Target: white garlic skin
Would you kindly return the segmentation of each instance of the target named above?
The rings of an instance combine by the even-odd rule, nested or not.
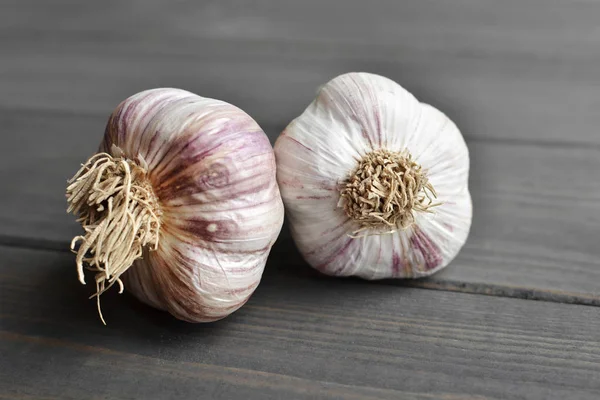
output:
[[[116,145],[132,161],[140,155],[147,165],[148,176],[162,211],[162,217],[158,249],[154,251],[145,250],[143,258],[136,260],[124,276],[125,288],[145,303],[168,312],[180,319],[192,322],[208,322],[223,318],[242,306],[258,286],[271,248],[279,234],[283,221],[283,206],[275,177],[275,159],[269,140],[257,123],[242,110],[226,102],[202,97],[183,90],[167,88],[144,91],[128,98],[118,106],[109,119],[100,151],[111,153]]]
[[[472,204],[468,187],[469,155],[466,144],[459,130],[447,116],[433,107],[418,101],[412,94],[390,79],[369,73],[349,73],[336,77],[321,88],[316,98],[303,113],[289,124],[276,141],[277,178],[295,243],[305,259],[313,267],[326,274],[336,276],[356,276],[367,279],[402,278],[416,278],[431,275],[448,265],[456,256],[468,237],[472,218]],[[407,149],[415,160],[425,171],[437,194],[437,200],[443,204],[433,208],[431,213],[415,212],[415,224],[405,229],[386,234],[373,234],[356,238],[349,237],[361,227],[338,206],[340,184],[346,180],[364,154],[377,149],[385,149],[398,152]]]

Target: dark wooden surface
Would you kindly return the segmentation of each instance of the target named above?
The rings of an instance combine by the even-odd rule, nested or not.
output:
[[[67,398],[351,398],[499,398],[600,398],[600,186],[600,61],[600,2],[587,0],[317,1],[266,0],[248,1],[104,1],[100,2],[17,0],[0,2],[0,181],[0,399]],[[256,118],[271,139],[311,101],[317,87],[339,73],[359,70],[380,73],[400,82],[419,98],[444,110],[463,131],[471,152],[471,185],[474,203],[473,231],[463,251],[448,269],[429,279],[411,282],[366,282],[323,278],[302,263],[285,229],[274,251],[263,282],[249,304],[226,320],[211,325],[188,325],[136,303],[129,295],[107,294],[104,305],[109,327],[99,324],[93,303],[85,300],[90,289],[77,284],[73,258],[65,249],[78,227],[64,211],[64,182],[97,147],[108,115],[121,100],[140,90],[163,86],[179,87],[236,104]]]
[[[284,267],[285,258],[274,257],[257,292],[242,310],[216,324],[198,325],[177,322],[164,313],[148,309],[127,295],[107,294],[103,300],[108,326],[99,325],[93,302],[81,301],[87,292],[73,277],[71,255],[48,251],[0,248],[1,269],[0,292],[0,351],[4,355],[0,364],[0,398],[79,398],[94,397],[159,399],[170,398],[268,399],[301,398],[397,399],[530,398],[598,398],[600,394],[600,308],[371,284],[355,280],[336,280],[325,278],[298,267]]]

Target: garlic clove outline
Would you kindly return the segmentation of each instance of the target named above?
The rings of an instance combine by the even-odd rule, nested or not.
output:
[[[367,73],[349,73],[337,77],[321,87],[316,98],[301,115],[290,123],[276,141],[277,177],[295,243],[309,264],[323,273],[336,276],[358,276],[366,279],[413,278],[428,276],[447,266],[463,246],[468,236],[472,217],[472,205],[468,187],[469,159],[468,149],[458,128],[446,115],[429,105],[420,102],[400,85],[385,77]],[[399,214],[402,207],[392,208],[383,194],[409,174],[417,174],[433,188],[436,196],[428,203],[424,197],[420,197],[428,207],[407,207],[412,215]],[[356,193],[363,193],[363,198],[348,207],[368,214],[394,216],[389,221],[384,219],[378,226],[358,220],[344,211],[348,201],[340,195],[351,180],[361,162],[372,155],[372,173],[376,179],[366,175],[356,181]],[[404,170],[396,165],[405,163],[407,154],[416,164],[414,169]],[[380,182],[375,180],[384,177],[377,169],[389,168],[397,170]],[[409,189],[403,196],[413,200],[415,196],[427,196],[425,192],[412,193]],[[413,221],[407,226],[390,226],[391,221]],[[377,152],[387,151],[394,160],[383,160]]]
[[[74,210],[84,224],[86,234],[75,239],[90,249],[77,255],[82,276],[84,265],[96,272],[97,297],[115,283],[125,287],[143,302],[189,322],[208,322],[223,318],[241,307],[249,298],[259,284],[269,252],[279,233],[283,222],[283,207],[275,175],[275,159],[269,140],[257,123],[242,110],[223,101],[201,97],[187,91],[171,88],[162,88],[144,91],[129,97],[116,108],[109,119],[99,151],[100,165],[110,165],[97,180],[88,182],[77,175],[66,192],[69,203],[80,207]],[[128,186],[142,187],[146,196],[124,208],[119,226],[112,226],[109,234],[93,233],[106,219],[112,203],[118,203],[119,193],[105,199],[109,185],[112,189]],[[158,216],[158,220],[143,220],[138,230],[130,235],[128,221],[136,220],[148,209]],[[83,174],[90,172],[94,163],[94,158],[83,167]],[[153,228],[158,233],[143,242]],[[126,170],[135,171],[128,182]],[[132,193],[125,191],[121,201]],[[123,263],[135,258],[131,266]],[[108,171],[115,183],[111,186]]]

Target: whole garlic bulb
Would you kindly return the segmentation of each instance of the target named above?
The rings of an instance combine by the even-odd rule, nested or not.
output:
[[[269,140],[255,121],[240,109],[223,101],[201,97],[183,90],[166,88],[145,91],[128,98],[118,106],[109,119],[99,153],[92,157],[75,176],[67,190],[69,210],[78,215],[86,233],[73,239],[72,249],[79,243],[77,259],[80,281],[84,283],[83,263],[96,273],[97,297],[117,282],[123,291],[122,273],[128,290],[142,301],[186,321],[204,322],[222,319],[243,305],[259,284],[269,252],[279,233],[283,222],[283,206],[276,181],[274,155]]]
[[[290,123],[276,141],[277,178],[289,219],[293,238],[307,262],[322,273],[337,276],[357,276],[367,279],[396,278],[412,278],[430,275],[444,267],[455,257],[465,242],[471,225],[472,205],[468,187],[469,158],[467,146],[455,124],[434,107],[419,102],[407,91],[391,80],[381,76],[365,73],[348,73],[335,78],[321,88],[317,97],[302,114]]]

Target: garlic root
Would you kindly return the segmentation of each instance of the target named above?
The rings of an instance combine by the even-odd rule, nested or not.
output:
[[[408,151],[396,152],[383,149],[379,149],[368,153],[360,160],[356,169],[352,171],[340,191],[340,207],[343,207],[347,216],[360,224],[360,229],[354,231],[352,237],[365,230],[375,229],[383,233],[391,233],[399,229],[405,229],[415,222],[414,212],[429,212],[432,208],[442,203],[433,203],[433,198],[437,197],[436,192],[426,176],[420,165],[415,162]]]
[[[132,264],[136,259],[141,258],[145,245],[154,249],[158,248],[161,219],[161,211],[156,197],[148,180],[143,158],[136,161],[120,157],[114,157],[106,153],[99,153],[89,159],[69,182],[66,193],[69,206],[67,211],[77,216],[85,231],[85,235],[75,237],[71,243],[71,250],[77,254],[76,261],[80,283],[85,284],[83,262],[88,265],[87,269],[95,271],[96,293],[90,297],[97,297],[98,312],[102,321],[106,326],[100,307],[100,295],[117,283],[122,294],[124,288],[120,277]],[[80,246],[75,250],[78,242]]]

